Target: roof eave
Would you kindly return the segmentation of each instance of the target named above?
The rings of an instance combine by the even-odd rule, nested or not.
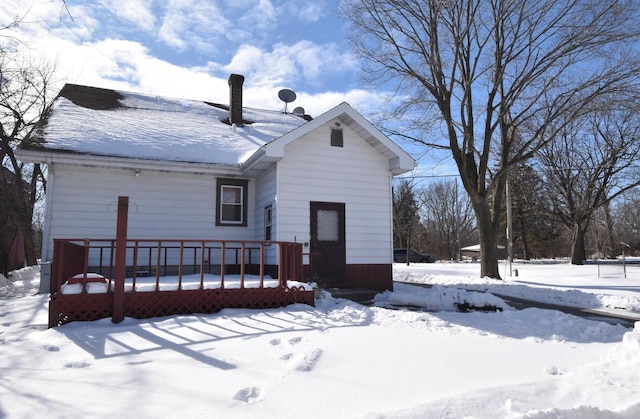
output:
[[[410,160],[406,159],[402,159],[399,157],[389,160],[389,168],[393,176],[396,176],[405,173],[409,172],[415,169],[415,161],[411,158]]]
[[[239,165],[230,165],[205,163],[142,159],[95,155],[80,153],[70,153],[62,151],[26,149],[22,148],[15,151],[19,158],[23,161],[32,163],[70,165],[90,167],[113,168],[175,173],[206,174],[232,176],[243,176]]]

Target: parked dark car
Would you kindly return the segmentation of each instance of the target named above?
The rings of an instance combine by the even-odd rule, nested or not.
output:
[[[409,262],[435,263],[435,257],[431,255],[419,253],[413,250],[409,250]],[[407,250],[402,248],[397,248],[399,249],[394,249],[394,262],[406,262],[407,258]]]

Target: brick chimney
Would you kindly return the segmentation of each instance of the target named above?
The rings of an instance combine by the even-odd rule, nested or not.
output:
[[[229,124],[236,124],[239,126],[243,126],[243,121],[242,88],[244,80],[244,76],[237,74],[230,74],[228,81],[230,88],[229,117]]]

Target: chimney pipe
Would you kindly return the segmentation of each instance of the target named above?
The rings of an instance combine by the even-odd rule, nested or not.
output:
[[[243,126],[242,93],[242,88],[244,80],[244,76],[237,74],[231,74],[228,79],[228,83],[230,87],[229,119],[229,124],[235,124],[239,126]]]

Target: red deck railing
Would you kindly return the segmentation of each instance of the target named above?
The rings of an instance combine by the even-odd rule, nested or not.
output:
[[[123,240],[119,244],[117,239],[55,239],[50,290],[50,327],[74,321],[83,321],[111,317],[116,323],[124,317],[145,318],[165,315],[216,312],[224,308],[259,308],[278,307],[294,303],[314,304],[313,291],[303,284],[289,282],[303,280],[302,247],[301,243],[256,241],[148,239]],[[278,261],[267,265],[266,259]]]

